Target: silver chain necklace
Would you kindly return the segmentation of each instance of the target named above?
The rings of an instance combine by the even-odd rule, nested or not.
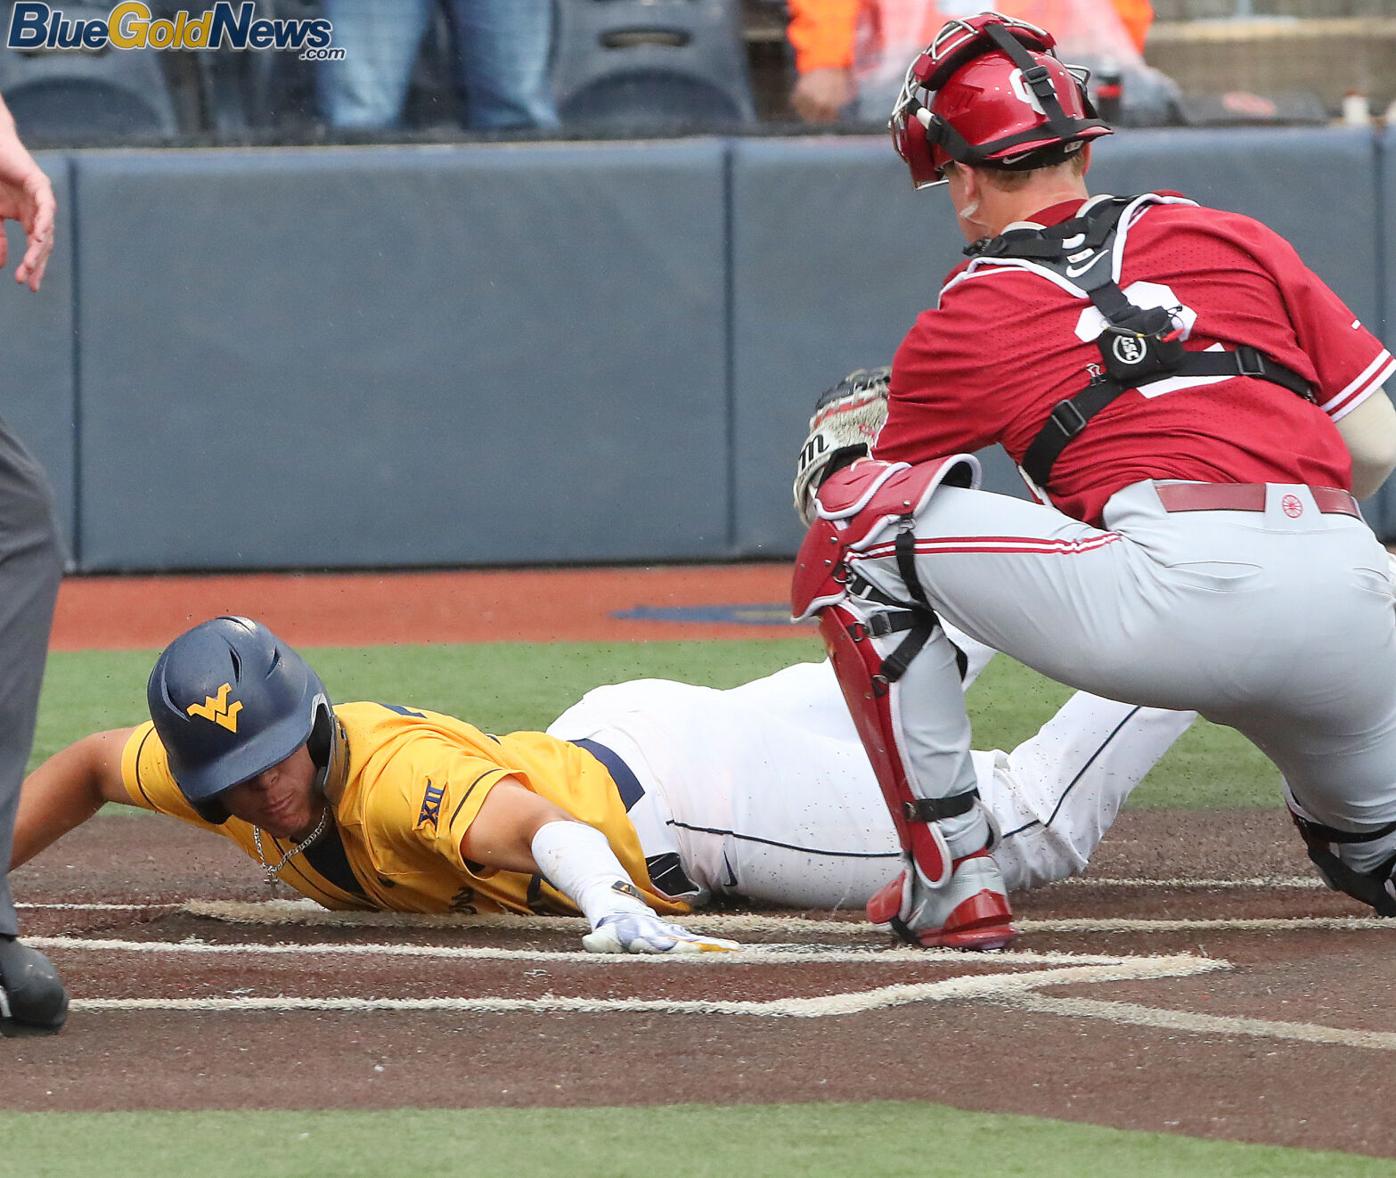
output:
[[[285,852],[274,866],[269,863],[263,849],[262,832],[259,826],[253,826],[254,843],[258,858],[261,864],[266,884],[274,890],[279,882],[279,873],[293,857],[302,852],[324,833],[328,823],[332,808],[327,803],[315,828],[302,840]]]

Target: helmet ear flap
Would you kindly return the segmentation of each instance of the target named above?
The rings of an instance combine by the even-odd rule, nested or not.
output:
[[[933,186],[943,182],[941,171],[943,161],[937,158],[945,154],[937,150],[944,140],[946,128],[942,119],[920,103],[913,103],[909,108],[894,118],[894,142],[899,153],[907,164],[917,189]]]
[[[324,696],[319,696],[316,701],[311,730],[306,742],[306,748],[317,770],[314,785],[317,792],[323,792],[334,758],[338,741],[337,727],[332,709]]]

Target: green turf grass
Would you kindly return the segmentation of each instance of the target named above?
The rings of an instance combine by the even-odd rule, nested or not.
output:
[[[820,658],[821,649],[813,637],[787,640],[632,643],[488,644],[316,649],[308,653],[336,700],[369,699],[445,711],[493,732],[544,727],[592,686],[642,677],[666,677],[727,688],[795,662]],[[145,717],[144,683],[157,652],[64,652],[50,657],[33,763],[87,732],[137,723]],[[1279,776],[1259,752],[1233,732],[1198,721],[1130,799],[1132,805],[1195,808],[1280,805]],[[1003,657],[993,661],[970,696],[976,746],[1010,748],[1033,733],[1070,692]]]
[[[479,1175],[645,1178],[820,1176],[869,1178],[983,1175],[995,1178],[1113,1178],[1124,1173],[1133,1178],[1377,1178],[1392,1173],[1391,1159],[1125,1131],[1024,1117],[970,1113],[935,1105],[881,1102],[864,1104],[673,1106],[609,1109],[506,1109],[184,1113],[0,1114],[0,1153],[4,1173],[34,1178],[149,1178],[154,1174],[226,1178],[383,1178]]]

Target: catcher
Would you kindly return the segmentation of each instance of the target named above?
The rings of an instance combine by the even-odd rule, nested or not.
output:
[[[722,894],[814,909],[866,903],[901,855],[897,838],[829,664],[802,664],[728,691],[652,679],[597,688],[543,732],[492,736],[452,717],[420,709],[366,702],[333,705],[313,669],[269,630],[245,618],[221,617],[192,628],[160,655],[147,684],[152,723],[85,737],[47,760],[24,783],[15,837],[15,864],[20,865],[111,801],[163,812],[235,841],[267,874],[327,908],[433,912],[511,911],[584,915],[593,929],[582,941],[590,952],[690,953],[733,950],[733,942],[693,934],[670,920]],[[1033,738],[1014,751],[973,754],[985,803],[1001,828],[1001,861],[1012,887],[1032,886],[1080,872],[1123,799],[1191,721],[1191,715],[1130,707],[1079,693]],[[975,643],[966,661],[972,678],[993,653]]]

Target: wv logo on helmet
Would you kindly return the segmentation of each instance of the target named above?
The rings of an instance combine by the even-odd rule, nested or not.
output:
[[[20,2],[13,5],[6,41],[7,48],[23,52],[78,50],[98,53],[109,49],[194,50],[259,50],[296,51],[302,61],[344,60],[346,51],[333,45],[333,23],[325,18],[259,18],[254,0],[219,0],[197,15],[182,9],[167,17],[155,18],[150,4],[139,0],[126,0],[113,6],[105,16],[66,16],[62,9],[46,3]]]
[[[190,704],[185,711],[192,717],[197,716],[214,723],[236,734],[239,713],[243,708],[242,702],[234,700],[230,702],[229,698],[232,688],[230,684],[226,683],[219,688],[217,697],[206,696],[204,704]]]

